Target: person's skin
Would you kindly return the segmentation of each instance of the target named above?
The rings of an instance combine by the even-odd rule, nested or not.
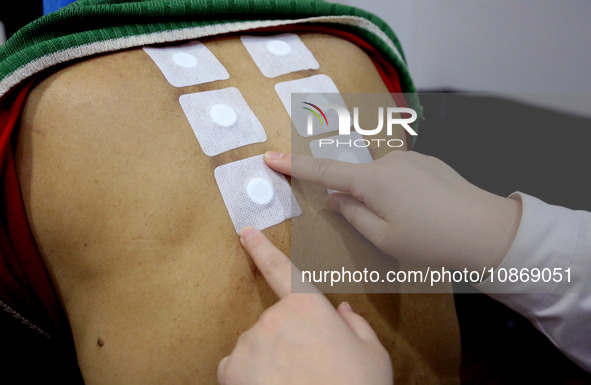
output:
[[[23,111],[15,154],[19,182],[33,235],[67,315],[74,339],[78,361],[86,384],[215,384],[217,363],[233,349],[237,336],[254,324],[262,312],[277,299],[242,248],[213,176],[215,167],[276,149],[286,152],[291,148],[290,118],[275,91],[274,84],[322,73],[330,76],[341,92],[388,92],[371,59],[356,45],[334,36],[312,33],[298,34],[320,63],[320,69],[296,72],[272,79],[263,77],[237,36],[220,36],[201,40],[230,72],[230,79],[181,88],[171,86],[151,59],[140,48],[90,57],[42,75],[29,95]],[[452,295],[408,295],[349,294],[328,296],[333,305],[346,300],[371,323],[390,355],[395,356],[395,376],[400,383],[459,383],[459,334]],[[203,153],[178,101],[179,95],[236,86],[266,130],[268,141],[246,146],[210,158]],[[262,231],[285,254],[290,253],[290,220]],[[376,255],[380,251],[364,241],[362,251]],[[305,212],[314,197],[309,196],[299,202]],[[397,138],[405,138],[403,129],[394,133]]]
[[[384,251],[423,265],[433,264],[456,268],[479,269],[484,266],[495,267],[500,263],[515,237],[521,213],[520,202],[491,194],[470,184],[440,160],[411,152],[395,152],[368,164],[360,165],[322,159],[269,152],[265,154],[265,162],[274,170],[342,192],[329,195],[327,206],[341,214],[355,227]],[[336,309],[320,294],[299,294],[291,292],[290,269],[295,269],[287,257],[259,232],[246,227],[241,233],[241,242],[280,299],[278,303],[269,308],[252,328],[241,335],[232,354],[219,363],[218,378],[221,385],[285,384],[322,385],[392,384],[391,366],[374,332],[362,317],[354,313],[348,304],[342,304]],[[298,165],[292,169],[292,161]]]

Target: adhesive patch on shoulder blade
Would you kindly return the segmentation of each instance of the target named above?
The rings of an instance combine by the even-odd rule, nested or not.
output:
[[[271,36],[242,36],[241,40],[257,66],[265,77],[272,78],[285,74],[298,71],[310,69],[318,69],[319,65],[312,53],[301,40],[298,35],[291,33],[285,33]]]
[[[325,133],[335,131],[339,129],[339,116],[334,108],[325,108],[325,106],[340,106],[346,109],[347,107],[334,82],[329,76],[323,74],[279,83],[274,86],[278,95],[291,118],[294,125],[297,131],[301,136],[306,137]],[[315,119],[314,114],[322,114],[322,118]]]
[[[194,41],[180,45],[168,47],[144,47],[143,50],[149,55],[159,68],[169,83],[176,87],[182,87],[222,80],[229,78],[229,74],[225,68],[204,44],[198,41]]]

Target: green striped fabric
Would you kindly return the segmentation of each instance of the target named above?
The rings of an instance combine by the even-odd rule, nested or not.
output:
[[[272,26],[306,23],[324,24],[352,32],[378,49],[396,68],[399,74],[403,92],[410,94],[408,104],[421,115],[421,110],[413,83],[408,72],[402,48],[394,33],[386,23],[375,15],[353,7],[316,0],[79,0],[62,9],[40,18],[21,29],[0,48],[0,98],[30,76],[54,65],[94,54],[164,42],[185,40]]]

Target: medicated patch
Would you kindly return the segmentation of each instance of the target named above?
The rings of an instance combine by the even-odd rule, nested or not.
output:
[[[222,80],[229,78],[229,74],[225,68],[209,50],[204,44],[198,41],[193,41],[189,43],[168,47],[144,47],[143,49],[154,61],[170,84],[176,87],[182,87]]]
[[[237,233],[244,227],[249,226],[262,230],[282,222],[287,219],[301,215],[301,209],[295,198],[285,177],[269,168],[263,160],[263,155],[259,155],[217,167],[214,172],[215,178],[227,209]]]
[[[227,151],[253,143],[265,142],[267,138],[263,127],[237,88],[232,87],[224,89],[207,91],[197,93],[181,95],[179,101],[204,153],[209,156],[214,156]]]
[[[242,36],[241,40],[247,50],[263,75],[269,78],[273,78],[285,74],[302,70],[313,69],[318,69],[319,65],[313,55],[300,39],[298,35],[291,33],[286,33],[270,36]]]
[[[276,84],[275,89],[283,104],[288,112],[297,131],[302,137],[307,137],[338,130],[339,128],[339,116],[336,109],[330,106],[339,106],[347,110],[347,107],[334,82],[329,76],[322,74],[305,78],[283,82]]]
[[[368,148],[370,142],[363,138],[363,136],[353,130],[350,135],[340,135],[314,140],[310,142],[310,149],[314,157],[319,158],[323,158],[336,160],[349,163],[354,163],[359,164],[372,162],[373,160]]]
[[[322,158],[335,160],[350,163],[360,164],[372,162],[373,160],[371,154],[368,149],[370,142],[361,135],[353,130],[350,135],[338,135],[315,140],[311,141],[309,145],[313,156],[317,158]],[[327,189],[330,194],[338,190]]]

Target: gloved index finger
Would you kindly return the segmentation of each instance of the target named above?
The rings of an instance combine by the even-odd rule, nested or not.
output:
[[[292,269],[297,269],[297,267],[293,266],[289,258],[278,249],[260,232],[252,228],[245,228],[240,231],[241,243],[253,260],[273,291],[277,294],[280,299],[285,297],[291,293],[291,285]],[[304,283],[311,286],[304,291],[309,292],[318,292],[312,283]]]
[[[328,159],[292,154],[283,154],[279,158],[276,153],[266,153],[265,158],[267,165],[276,171],[286,174],[301,180],[321,185],[328,188],[344,192],[352,192],[354,184],[359,183],[357,176],[361,165]]]

